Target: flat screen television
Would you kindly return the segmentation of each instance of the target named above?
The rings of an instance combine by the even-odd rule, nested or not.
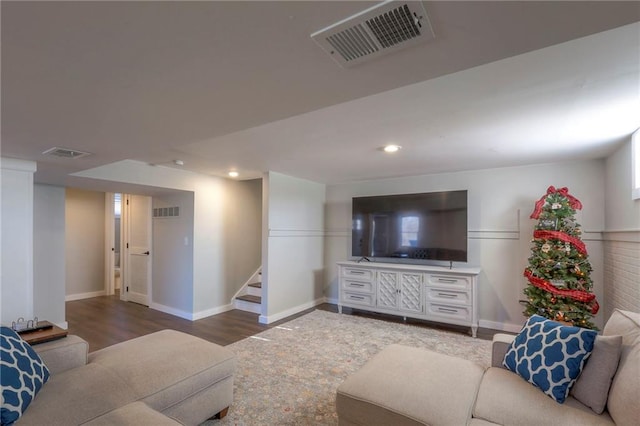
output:
[[[426,263],[431,260],[467,262],[467,190],[452,191],[378,196],[356,197],[352,198],[352,257],[365,258],[369,260],[414,263]]]

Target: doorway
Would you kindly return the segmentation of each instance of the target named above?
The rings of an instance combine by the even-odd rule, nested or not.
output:
[[[148,306],[151,300],[152,278],[151,270],[152,260],[151,252],[152,238],[151,214],[152,210],[152,197],[119,193],[106,193],[106,230],[107,252],[106,261],[107,287],[106,291],[107,295],[118,294],[121,300],[133,302]]]

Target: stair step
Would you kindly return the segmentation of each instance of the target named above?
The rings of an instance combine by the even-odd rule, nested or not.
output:
[[[249,287],[258,288],[262,288],[262,283],[260,282],[256,282],[258,283],[252,283],[248,284]]]
[[[236,299],[252,303],[261,304],[261,298],[260,296],[246,295],[240,295],[242,296],[238,296]]]

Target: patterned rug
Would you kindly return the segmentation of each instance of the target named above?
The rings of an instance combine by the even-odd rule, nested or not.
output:
[[[475,338],[463,334],[404,324],[317,310],[284,324],[228,346],[238,357],[238,367],[235,378],[234,401],[225,419],[206,421],[202,426],[243,425],[251,426],[266,425],[337,425],[337,416],[335,410],[335,396],[337,387],[352,373],[356,371],[369,359],[391,343],[398,343],[416,347],[422,347],[474,361],[488,367],[490,363],[491,342]]]

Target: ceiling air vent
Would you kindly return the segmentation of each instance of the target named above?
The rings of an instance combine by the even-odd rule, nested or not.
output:
[[[45,155],[50,155],[64,158],[68,158],[75,159],[91,155],[91,153],[81,151],[77,150],[57,147],[53,147],[41,153]]]
[[[422,1],[401,2],[397,1],[386,1],[343,20],[312,34],[311,38],[315,41],[343,67],[349,67],[363,62],[398,50],[434,39],[434,35]]]

